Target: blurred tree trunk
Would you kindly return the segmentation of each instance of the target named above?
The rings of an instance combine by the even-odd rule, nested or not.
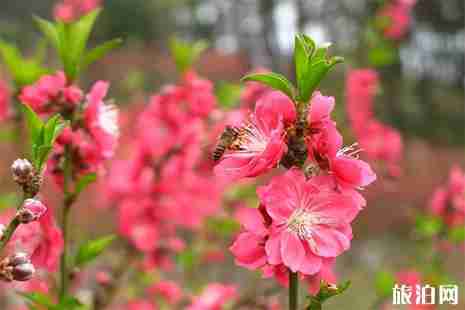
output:
[[[279,59],[280,55],[279,51],[279,47],[276,42],[276,25],[274,21],[273,15],[273,11],[275,6],[275,0],[260,0],[260,5],[259,9],[262,22],[262,35],[265,45],[266,51],[268,55],[270,64],[273,71],[280,71],[280,63]]]

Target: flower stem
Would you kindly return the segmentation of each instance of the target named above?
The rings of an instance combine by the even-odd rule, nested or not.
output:
[[[16,230],[20,225],[19,219],[15,216],[10,222],[6,228],[4,232],[0,238],[0,252],[4,249],[13,235]],[[33,198],[31,196],[25,193],[24,192],[23,198],[20,202],[16,209],[18,210],[22,205],[26,199],[31,198]]]
[[[69,274],[68,257],[68,251],[69,235],[68,231],[69,221],[69,216],[72,205],[74,201],[73,196],[69,190],[69,184],[72,179],[72,170],[71,153],[68,146],[65,146],[64,159],[64,169],[63,174],[64,178],[63,183],[64,200],[63,204],[61,222],[61,226],[63,237],[63,250],[60,261],[60,288],[59,293],[60,299],[66,296],[68,287]]]
[[[2,251],[9,241],[13,235],[15,231],[20,224],[20,223],[17,217],[15,216],[10,222],[0,239],[0,251]]]
[[[297,310],[298,308],[298,274],[294,272],[289,271],[289,310]]]

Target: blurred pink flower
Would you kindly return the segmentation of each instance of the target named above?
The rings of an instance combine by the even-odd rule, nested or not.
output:
[[[260,98],[256,105],[254,114],[252,115],[249,123],[243,125],[239,130],[240,132],[236,149],[226,152],[218,165],[214,169],[216,175],[222,177],[232,180],[248,177],[254,177],[264,173],[275,167],[282,156],[288,150],[284,138],[284,127],[286,123],[295,121],[296,113],[294,105],[288,97],[279,92],[271,92]]]
[[[193,297],[191,305],[186,308],[188,310],[221,310],[224,305],[233,300],[237,297],[237,290],[236,286],[232,285],[226,285],[218,283],[211,283],[204,289],[201,295]]]
[[[374,98],[379,87],[379,77],[376,71],[369,69],[359,69],[349,71],[346,81],[346,108],[351,127],[361,148],[370,160],[380,160],[386,163],[389,175],[396,177],[402,173],[398,163],[402,160],[403,146],[403,142],[400,133],[395,129],[377,120],[374,114]]]
[[[384,36],[390,39],[395,40],[401,40],[405,36],[409,29],[411,22],[411,13],[413,6],[415,3],[414,1],[396,0],[392,0],[383,6],[378,13],[378,17],[386,19],[386,25],[383,24],[383,30]]]
[[[0,121],[3,121],[10,117],[11,113],[11,93],[9,88],[6,82],[5,81],[0,79]]]
[[[171,306],[176,304],[182,299],[183,295],[182,289],[174,282],[172,281],[161,281],[153,285],[148,288],[148,292],[153,295],[157,295],[163,297],[167,303],[168,302]]]
[[[97,81],[87,96],[87,103],[84,110],[84,120],[86,127],[89,131],[95,143],[99,146],[103,158],[107,159],[113,156],[119,136],[118,115],[118,110],[115,105],[104,103],[103,99],[106,95],[109,87],[109,82]]]
[[[86,14],[100,6],[102,1],[100,0],[63,0],[56,4],[53,10],[53,14],[56,20],[60,20],[60,21],[69,23],[74,21],[80,17]]]
[[[449,173],[449,182],[444,186],[438,187],[433,193],[429,203],[429,212],[437,216],[442,217],[446,224],[450,226],[459,226],[465,224],[465,174],[459,166],[453,165]]]
[[[155,310],[158,308],[150,302],[146,300],[140,299],[136,299],[138,300],[133,300],[129,302],[123,307],[120,309],[131,310]]]

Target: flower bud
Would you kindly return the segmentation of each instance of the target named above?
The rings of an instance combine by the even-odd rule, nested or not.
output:
[[[27,254],[23,252],[18,252],[8,257],[8,265],[14,267],[19,265],[26,264],[30,262],[29,258]]]
[[[34,169],[31,163],[26,159],[18,159],[13,162],[13,163],[11,167],[12,172],[14,181],[19,184],[22,185],[27,184],[32,178],[34,173]]]
[[[12,275],[14,280],[17,281],[27,281],[31,279],[35,273],[35,267],[29,262],[30,263],[26,263],[15,266],[12,271]]]
[[[35,199],[26,199],[21,207],[17,212],[16,216],[18,219],[20,223],[25,224],[38,220],[46,211],[47,209],[43,203],[39,200]]]
[[[35,272],[35,268],[26,253],[19,252],[12,255],[3,259],[0,263],[0,279],[10,282],[11,281],[26,281],[32,278]]]

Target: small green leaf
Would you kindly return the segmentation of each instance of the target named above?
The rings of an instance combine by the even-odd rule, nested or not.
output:
[[[463,226],[458,226],[450,229],[448,235],[450,240],[455,243],[461,243],[465,242],[465,227]]]
[[[180,73],[187,71],[193,64],[204,50],[209,47],[207,41],[198,41],[190,45],[190,43],[173,37],[170,41],[170,49],[178,70]]]
[[[34,292],[30,293],[19,293],[22,297],[26,299],[28,303],[33,305],[46,307],[48,309],[54,309],[54,305],[52,299],[48,296],[44,294],[37,292]]]
[[[294,88],[291,82],[286,79],[283,75],[276,73],[256,73],[254,74],[246,75],[240,80],[244,82],[247,81],[254,81],[259,82],[268,86],[272,88],[280,91],[287,95],[291,100],[294,100],[295,94]]]
[[[116,237],[112,235],[101,237],[101,238],[89,241],[79,247],[76,257],[75,262],[76,267],[80,267],[92,261],[100,255],[113,241]]]
[[[304,309],[309,310],[322,310],[322,304],[329,299],[333,297],[341,294],[347,290],[350,286],[351,282],[347,281],[335,287],[326,283],[321,283],[320,290],[317,295],[313,296],[309,296],[310,301],[309,305]]]
[[[29,129],[32,141],[33,144],[37,144],[39,141],[44,123],[39,117],[27,104],[28,103],[23,103],[21,107],[26,119],[27,126]]]
[[[376,274],[375,285],[378,296],[383,297],[389,296],[392,292],[392,289],[395,283],[395,278],[393,274],[389,272],[385,271],[381,271]]]
[[[199,253],[198,253],[192,248],[188,248],[177,255],[176,262],[177,260],[177,264],[179,264],[183,270],[190,270],[195,266],[196,266],[199,260],[200,260]]]
[[[76,188],[74,193],[76,196],[80,194],[87,186],[91,184],[97,180],[97,176],[96,173],[88,173],[80,178],[77,183]]]
[[[426,215],[424,216],[418,216],[416,222],[416,231],[419,235],[423,237],[430,238],[436,235],[441,231],[443,227],[443,223],[441,218],[439,217]]]
[[[80,71],[84,70],[90,65],[103,57],[112,50],[118,48],[122,45],[123,41],[122,39],[119,38],[111,40],[99,45],[86,53],[80,67]]]

